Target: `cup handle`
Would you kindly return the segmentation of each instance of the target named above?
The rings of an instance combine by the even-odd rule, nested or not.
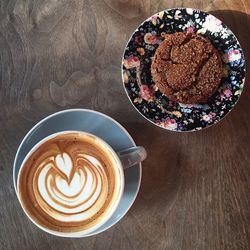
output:
[[[133,147],[120,151],[117,153],[121,161],[123,168],[126,169],[131,167],[143,161],[147,157],[147,153],[144,147],[140,146],[136,146],[134,147]]]

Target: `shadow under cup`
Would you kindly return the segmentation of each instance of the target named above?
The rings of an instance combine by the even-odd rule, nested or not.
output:
[[[124,188],[124,177],[122,165],[118,156],[108,144],[99,138],[91,134],[77,131],[67,131],[54,134],[47,137],[37,144],[28,154],[25,158],[20,169],[18,177],[18,194],[21,205],[25,212],[32,221],[46,231],[53,234],[62,233],[72,233],[84,235],[90,233],[105,223],[112,215],[116,209],[121,199]]]

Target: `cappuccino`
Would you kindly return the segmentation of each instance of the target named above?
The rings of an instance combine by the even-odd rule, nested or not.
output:
[[[78,132],[64,132],[51,137],[37,145],[26,158],[22,164],[20,173],[18,179],[18,193],[21,204],[28,215],[33,221],[45,228],[52,231],[67,232],[77,232],[92,229],[103,223],[109,218],[116,208],[123,192],[124,178],[120,160],[111,148],[96,136],[90,134]]]

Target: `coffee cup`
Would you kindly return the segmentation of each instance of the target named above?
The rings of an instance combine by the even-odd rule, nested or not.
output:
[[[133,147],[117,152],[106,142],[97,136],[83,131],[71,131],[67,130],[58,132],[45,137],[32,147],[23,160],[18,172],[17,183],[17,194],[21,205],[24,211],[34,224],[45,231],[55,235],[69,237],[84,237],[90,235],[108,222],[110,218],[115,212],[121,200],[125,184],[124,179],[124,172],[126,168],[130,168],[139,163],[146,158],[146,150],[142,147]],[[81,152],[82,145],[89,150],[90,156],[86,151]],[[88,188],[83,188],[83,182]],[[102,168],[105,165],[106,173]],[[108,190],[107,186],[113,187]],[[80,149],[73,145],[80,146]],[[87,196],[91,193],[91,197]],[[91,205],[96,204],[92,208]]]

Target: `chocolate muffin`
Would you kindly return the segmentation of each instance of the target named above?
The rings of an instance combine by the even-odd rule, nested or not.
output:
[[[164,41],[159,46],[156,51],[152,61],[151,70],[152,77],[155,83],[161,92],[167,96],[170,100],[186,104],[197,103],[203,103],[207,102],[208,98],[212,96],[217,89],[220,83],[222,77],[223,69],[222,61],[219,53],[210,41],[210,40],[194,33],[177,32],[172,34],[167,34]]]

